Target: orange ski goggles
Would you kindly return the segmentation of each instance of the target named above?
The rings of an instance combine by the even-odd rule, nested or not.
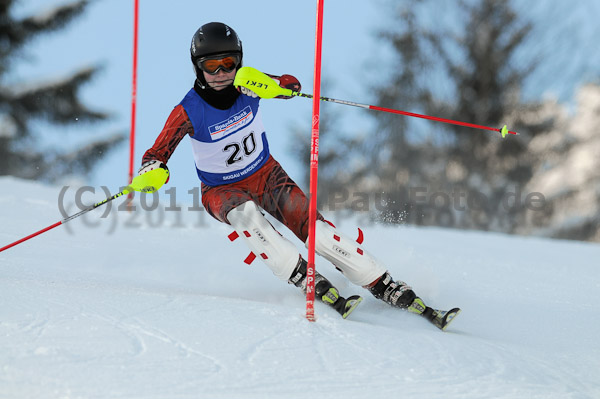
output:
[[[213,75],[217,73],[221,68],[224,72],[228,73],[232,72],[238,65],[240,61],[240,56],[237,54],[230,54],[225,56],[221,55],[216,58],[202,58],[197,61],[197,65],[200,69],[209,74]]]

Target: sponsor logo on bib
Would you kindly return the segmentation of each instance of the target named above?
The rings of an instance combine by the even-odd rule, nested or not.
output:
[[[246,106],[246,107],[237,113],[233,115],[226,120],[219,122],[208,127],[210,134],[212,140],[217,140],[222,138],[242,128],[247,125],[251,122],[253,118],[253,114],[250,106]]]

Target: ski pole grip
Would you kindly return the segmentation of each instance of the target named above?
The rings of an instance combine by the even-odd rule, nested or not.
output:
[[[262,72],[252,67],[242,67],[237,72],[233,83],[236,88],[242,86],[256,93],[260,98],[267,99],[273,98],[279,96],[293,96],[293,90],[280,87],[276,81]]]
[[[165,167],[160,167],[156,169],[151,170],[141,175],[134,177],[130,185],[123,190],[128,192],[127,194],[133,191],[152,193],[160,189],[167,181],[169,177],[169,172],[165,165]]]

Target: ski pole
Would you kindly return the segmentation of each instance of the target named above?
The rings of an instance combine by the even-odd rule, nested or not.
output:
[[[49,226],[14,242],[5,246],[0,248],[0,252],[10,248],[59,226],[66,223],[111,201],[124,195],[126,195],[134,191],[145,192],[151,193],[157,190],[165,184],[169,177],[169,172],[165,165],[162,166],[138,176],[133,179],[130,185],[125,188],[120,192],[88,207]]]
[[[313,98],[313,95],[303,93],[280,87],[277,82],[267,75],[251,67],[241,67],[237,73],[233,85],[237,87],[242,86],[251,90],[256,93],[259,97],[267,99],[279,96],[294,96],[308,98]],[[500,132],[503,138],[508,134],[518,135],[518,133],[513,131],[509,131],[506,125],[501,128],[494,128],[486,126],[416,113],[393,109],[353,102],[345,100],[341,100],[319,96],[320,100],[340,104],[358,107],[366,109],[397,114],[440,122],[450,124],[479,129]]]
[[[84,209],[77,213],[67,217],[47,227],[27,236],[16,241],[1,248],[0,247],[0,252],[10,248],[30,239],[48,231],[58,226],[66,223],[71,220],[76,218],[105,204],[121,196],[129,193],[131,191],[126,188],[122,191],[110,197],[92,205]]]

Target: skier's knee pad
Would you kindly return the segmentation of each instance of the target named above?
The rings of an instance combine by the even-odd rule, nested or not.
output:
[[[300,254],[296,246],[280,234],[269,222],[260,211],[257,205],[253,201],[248,201],[233,209],[226,215],[231,225],[244,240],[252,251],[263,260],[278,278],[287,281],[298,264]]]
[[[316,252],[331,262],[353,283],[357,285],[364,286],[368,285],[375,281],[385,273],[386,269],[371,255],[361,247],[358,243],[339,232],[332,226],[325,222],[317,220],[316,225]]]

